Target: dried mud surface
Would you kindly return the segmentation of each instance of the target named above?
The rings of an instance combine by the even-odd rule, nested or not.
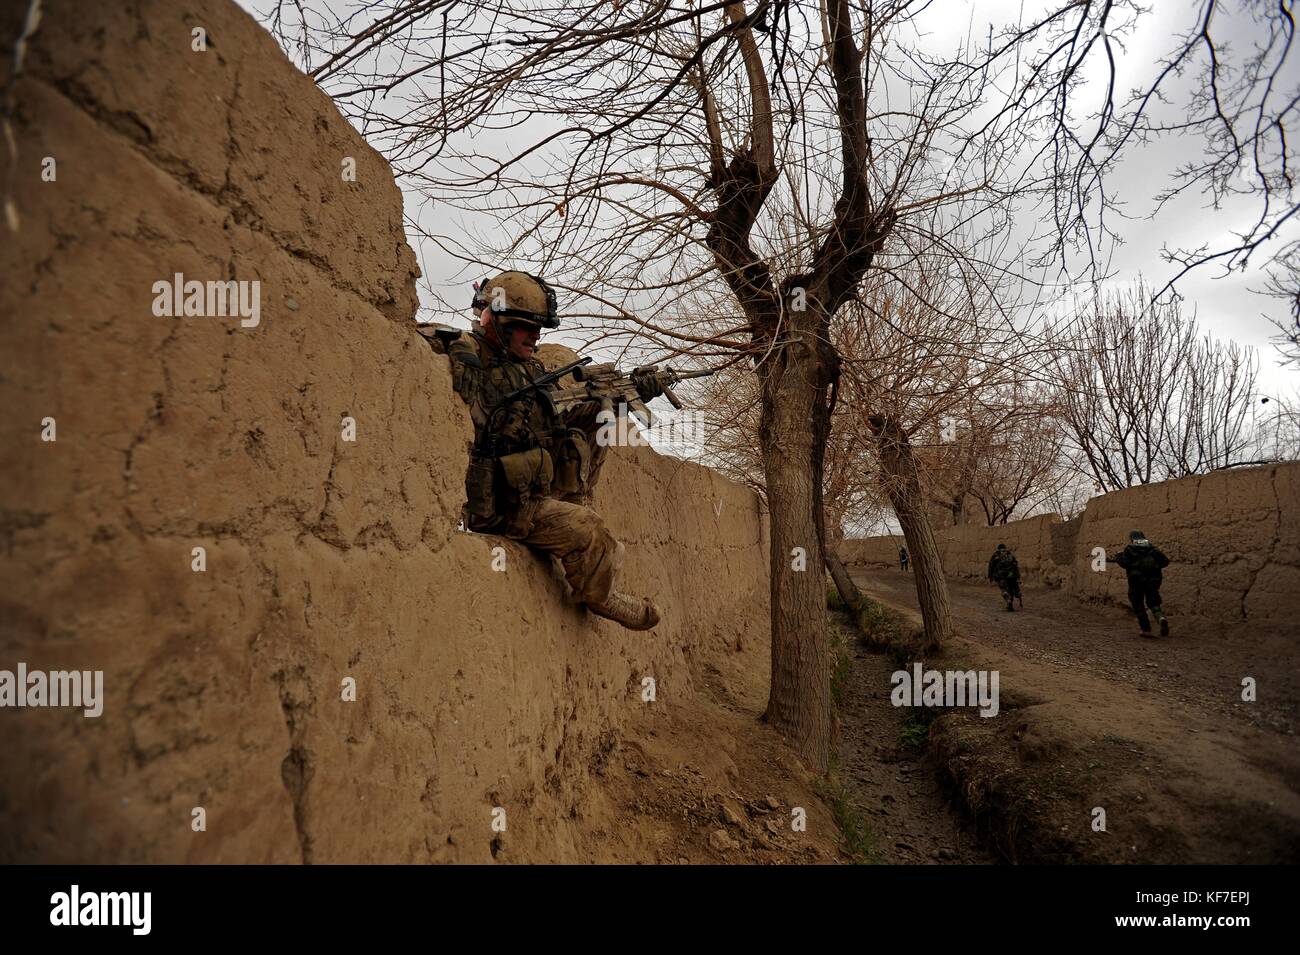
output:
[[[1179,616],[1170,602],[1173,629],[1169,638],[1142,639],[1130,612],[1106,605],[1085,603],[1061,591],[1025,588],[1025,610],[1008,613],[991,586],[950,581],[957,640],[927,666],[1000,670],[1002,709],[995,719],[964,711],[940,717],[930,727],[929,746],[969,807],[980,813],[985,833],[1006,857],[1024,861],[1081,862],[1294,862],[1300,859],[1300,747],[1296,746],[1297,645],[1287,630],[1245,625],[1231,628]],[[917,606],[911,577],[898,571],[858,571],[853,577],[871,597],[913,615]],[[1241,680],[1248,675],[1258,680],[1258,702],[1241,701]],[[1093,831],[1094,808],[1106,810],[1107,831]]]

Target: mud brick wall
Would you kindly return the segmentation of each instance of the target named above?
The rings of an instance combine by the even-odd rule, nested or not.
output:
[[[656,677],[658,706],[690,694],[702,666],[726,678],[740,648],[762,656],[768,641],[767,542],[757,496],[705,469],[638,449],[614,452],[596,503],[628,548],[626,581],[657,599],[666,621],[651,634],[629,633],[569,605],[558,570],[514,543],[457,531],[471,428],[445,364],[414,331],[416,259],[404,239],[402,201],[388,167],[252,19],[225,0],[158,0],[95,4],[48,0],[15,89],[14,223],[4,225],[0,292],[0,485],[0,668],[104,670],[106,700],[98,720],[69,709],[1,709],[0,860],[7,862],[247,862],[492,861],[491,809],[507,808],[512,860],[574,859],[571,825],[598,796],[590,771],[640,700],[642,676]],[[246,328],[237,317],[157,317],[153,285],[178,273],[192,280],[259,281],[261,322]],[[5,37],[19,36],[20,4],[0,11]],[[493,546],[506,547],[506,572],[491,571]],[[206,809],[206,832],[191,831],[192,808]],[[55,181],[41,181],[43,157],[56,159]],[[192,50],[194,28],[206,30],[208,50]],[[342,700],[346,677],[356,681],[356,702]],[[42,440],[43,419],[54,418],[55,441]],[[346,158],[355,159],[355,183],[340,175]],[[195,571],[194,548],[205,548],[206,570]],[[343,418],[354,419],[355,441],[344,441]],[[6,42],[0,71],[14,67]]]
[[[1128,540],[1129,530],[1140,529],[1171,558],[1162,593],[1170,608],[1226,622],[1249,621],[1300,628],[1300,462],[1230,470],[1114,492],[1091,500],[1082,517],[1070,587],[1079,597],[1127,601],[1123,570],[1110,566],[1104,574],[1092,571],[1088,554],[1101,545],[1112,555]]]
[[[1130,530],[1139,529],[1166,552],[1174,563],[1166,572],[1163,596],[1172,613],[1191,614],[1226,623],[1253,622],[1300,629],[1300,463],[1290,463],[1235,469],[1117,491],[1090,500],[1081,516],[1064,523],[1055,515],[1045,515],[996,527],[969,525],[937,530],[945,572],[954,577],[984,578],[988,558],[999,541],[1014,549],[1027,580],[1065,589],[1084,599],[1127,603],[1126,579],[1122,569],[1108,562],[1104,570],[1094,570],[1093,551],[1099,547],[1112,557],[1127,543]],[[898,536],[845,541],[840,551],[847,563],[873,567],[897,566]]]
[[[845,565],[878,567],[899,566],[898,550],[905,543],[901,534],[858,538],[843,539],[838,546],[838,554]]]
[[[936,535],[945,572],[951,576],[985,579],[988,560],[997,544],[1003,541],[1016,552],[1024,579],[1059,587],[1064,572],[1052,559],[1052,536],[1055,528],[1062,526],[1058,515],[1047,515],[994,528],[978,525],[936,528]],[[847,564],[878,567],[898,567],[898,549],[905,542],[901,534],[842,541],[840,548],[841,557]]]

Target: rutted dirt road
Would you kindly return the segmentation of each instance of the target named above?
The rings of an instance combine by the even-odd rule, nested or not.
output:
[[[1001,674],[1002,713],[990,720],[964,713],[944,720],[958,774],[969,771],[981,794],[1016,800],[1027,837],[1017,851],[1021,857],[1049,860],[1162,862],[1295,861],[1300,854],[1300,751],[1295,738],[1299,647],[1298,632],[1267,632],[1247,626],[1213,627],[1171,613],[1172,635],[1165,639],[1142,639],[1130,612],[1113,606],[1085,604],[1057,591],[1025,588],[1025,611],[1007,612],[990,585],[949,581],[957,637],[944,656],[928,662],[928,666],[997,669]],[[896,571],[857,568],[853,579],[872,597],[914,613],[917,606],[911,575]],[[1242,679],[1256,679],[1258,702],[1242,702]],[[1106,811],[1107,831],[1097,832],[1091,824],[1098,806]]]

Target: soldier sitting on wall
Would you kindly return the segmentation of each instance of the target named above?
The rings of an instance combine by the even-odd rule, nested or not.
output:
[[[599,409],[581,404],[562,417],[545,395],[530,392],[504,405],[502,399],[547,372],[535,355],[541,328],[559,328],[554,291],[542,280],[525,272],[507,270],[477,287],[472,304],[480,325],[469,333],[440,326],[433,334],[450,359],[454,388],[469,406],[476,437],[467,478],[467,526],[470,531],[501,534],[559,558],[573,593],[591,612],[633,630],[650,630],[661,617],[649,598],[634,598],[615,590],[615,583],[624,555],[624,545],[612,537],[601,515],[588,506],[604,450],[594,439]],[[652,382],[636,385],[644,401],[659,395]]]
[[[1169,636],[1169,624],[1162,609],[1160,590],[1163,568],[1169,565],[1169,558],[1146,538],[1142,531],[1136,529],[1130,532],[1130,543],[1117,555],[1110,559],[1124,569],[1127,575],[1129,600],[1139,622],[1141,637],[1152,637],[1150,621],[1146,612],[1148,607],[1159,622],[1161,636]]]
[[[1020,588],[1020,573],[1017,559],[1004,543],[999,543],[988,564],[988,578],[999,586],[1002,598],[1006,601],[1007,611],[1015,611],[1013,600],[1018,599],[1023,611],[1023,599]]]

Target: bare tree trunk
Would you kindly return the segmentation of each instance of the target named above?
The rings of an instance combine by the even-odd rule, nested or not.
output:
[[[824,557],[825,565],[842,600],[856,618],[862,604],[863,597],[843,563],[840,554],[840,547],[844,539],[843,526],[843,511],[838,502],[828,508],[823,499],[822,516],[824,539]]]
[[[913,452],[907,436],[896,419],[882,415],[871,415],[867,421],[877,441],[880,459],[886,478],[886,489],[902,529],[911,557],[918,598],[925,628],[925,652],[936,651],[948,643],[952,633],[950,603],[937,543],[928,517]]]
[[[794,746],[818,773],[828,770],[833,732],[830,658],[826,627],[826,612],[822,544],[817,520],[821,474],[814,469],[814,437],[808,425],[820,398],[817,361],[812,350],[792,343],[770,356],[773,367],[761,370],[762,404],[760,428],[771,528],[771,673],[770,694],[765,719]]]
[[[825,564],[841,598],[856,619],[862,604],[862,595],[852,580],[839,555],[839,549],[844,537],[843,525],[844,509],[843,493],[847,470],[841,461],[836,463],[835,475],[839,485],[831,485],[832,501],[828,507],[825,497],[826,487],[822,488],[819,504],[819,525],[822,538]],[[819,357],[823,370],[829,369],[832,379],[824,419],[814,418],[814,440],[821,440],[823,447],[820,462],[823,475],[828,472],[826,452],[830,450],[829,441],[832,426],[831,419],[838,401],[840,366],[839,356],[833,349],[828,352],[820,344],[823,335],[819,339]]]
[[[835,584],[837,591],[844,602],[855,615],[861,607],[862,596],[839,557],[833,550],[828,549],[825,556],[825,564]]]
[[[962,524],[964,515],[964,502],[965,498],[964,494],[960,496],[955,496],[948,502],[947,507],[952,516],[952,526],[959,526]]]

